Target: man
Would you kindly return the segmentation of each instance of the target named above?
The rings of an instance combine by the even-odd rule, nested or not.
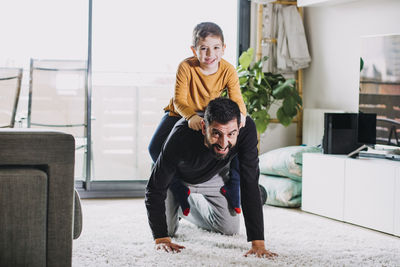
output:
[[[242,206],[245,222],[248,241],[252,241],[252,247],[244,256],[254,254],[259,257],[272,257],[277,255],[265,249],[262,207],[258,185],[259,170],[258,163],[257,138],[255,123],[247,116],[246,125],[239,132],[240,118],[240,111],[238,105],[230,99],[218,98],[210,101],[205,112],[201,131],[194,131],[190,129],[184,119],[178,122],[167,139],[159,157],[154,167],[146,189],[146,204],[150,226],[158,249],[175,252],[180,252],[184,247],[172,242],[170,237],[177,232],[179,221],[179,205],[168,188],[174,177],[180,179],[182,183],[189,187],[191,194],[187,197],[190,205],[190,214],[184,218],[204,229],[229,235],[237,234],[239,230],[239,215],[233,211],[225,197],[220,192],[220,188],[229,177],[228,173],[230,160],[238,153],[240,165],[240,182]]]

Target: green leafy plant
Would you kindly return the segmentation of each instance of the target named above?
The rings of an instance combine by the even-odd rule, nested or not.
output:
[[[239,59],[239,65],[237,68],[241,90],[248,113],[255,122],[259,134],[264,133],[271,119],[269,112],[271,105],[279,105],[276,115],[280,123],[286,127],[290,124],[300,109],[302,104],[302,100],[295,86],[296,83],[294,79],[285,79],[281,74],[265,73],[262,70],[263,64],[269,57],[265,57],[252,65],[254,48],[250,48],[243,52]]]

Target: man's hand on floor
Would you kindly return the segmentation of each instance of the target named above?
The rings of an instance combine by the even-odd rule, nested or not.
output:
[[[254,255],[258,257],[268,258],[270,259],[274,257],[279,256],[277,254],[272,252],[265,249],[265,245],[263,240],[253,240],[252,243],[252,247],[244,256],[246,257],[250,255]]]
[[[185,248],[186,247],[173,243],[169,237],[164,237],[166,238],[161,238],[155,239],[156,247],[157,250],[161,249],[167,251],[165,252],[169,252],[178,253],[182,251],[180,250]]]

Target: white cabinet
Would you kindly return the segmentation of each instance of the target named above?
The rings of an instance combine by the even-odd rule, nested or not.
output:
[[[325,155],[307,153],[303,155],[302,203],[302,209],[314,213],[339,220],[343,220],[344,210],[343,212],[344,194],[344,162],[343,157],[337,156],[326,160]],[[305,180],[304,177],[308,177]]]
[[[395,204],[394,206],[395,210],[394,229],[394,234],[398,236],[400,236],[400,166],[398,167],[397,168],[396,174],[395,193]]]
[[[339,220],[359,225],[373,229],[400,236],[400,162],[381,159],[352,159],[342,155],[303,154],[303,175],[302,210]]]
[[[346,159],[345,170],[345,189],[344,212],[344,221],[389,233],[394,232],[394,215],[395,193],[394,191],[396,178],[395,175],[395,169],[390,160],[364,159]]]

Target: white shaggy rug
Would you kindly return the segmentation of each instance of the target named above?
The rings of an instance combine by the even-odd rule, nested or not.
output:
[[[242,219],[241,233],[236,236],[225,236],[201,230],[182,219],[175,242],[186,247],[181,253],[173,254],[155,250],[154,245],[148,223],[143,199],[82,200],[83,212],[83,233],[73,244],[73,267],[88,266],[201,266],[400,266],[400,238],[303,212],[296,209],[289,209],[264,206],[264,217],[266,244],[267,248],[279,255],[273,260],[269,259],[242,256],[250,247],[250,243],[246,242],[245,228]]]

